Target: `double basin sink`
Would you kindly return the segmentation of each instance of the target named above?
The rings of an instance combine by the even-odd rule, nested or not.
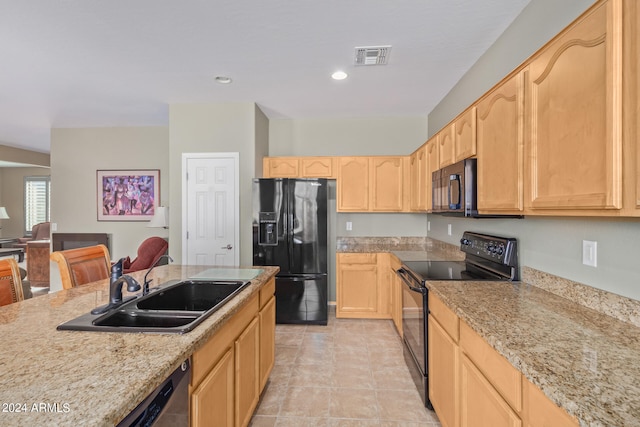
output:
[[[145,296],[133,299],[116,308],[101,315],[93,315],[88,313],[58,326],[58,330],[101,331],[108,332],[141,332],[184,333],[190,331],[230,300],[248,285],[250,281],[220,280],[188,280],[186,281],[171,281]]]

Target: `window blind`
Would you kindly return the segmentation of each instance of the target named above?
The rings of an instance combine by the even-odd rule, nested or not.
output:
[[[49,221],[50,217],[50,178],[46,176],[40,177],[25,177],[25,234],[31,233],[32,227],[37,223]]]

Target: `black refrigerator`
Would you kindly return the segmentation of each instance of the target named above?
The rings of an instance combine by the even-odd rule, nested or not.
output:
[[[327,275],[327,213],[328,191],[326,179],[298,179],[274,178],[274,179],[253,179],[253,264],[257,266],[280,266],[280,271],[276,278],[276,323],[313,324],[327,324],[327,304],[328,300]]]

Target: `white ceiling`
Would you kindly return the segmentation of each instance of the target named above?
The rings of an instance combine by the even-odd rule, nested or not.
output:
[[[50,146],[50,128],[71,127],[168,125],[168,104],[176,103],[256,102],[270,119],[427,115],[530,1],[525,0],[0,0],[0,143],[48,153]],[[392,45],[388,66],[353,66],[355,46]],[[337,68],[348,72],[349,79],[338,82],[328,78]],[[217,74],[232,77],[230,86],[214,83]]]

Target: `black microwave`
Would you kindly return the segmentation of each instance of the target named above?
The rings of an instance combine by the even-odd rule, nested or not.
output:
[[[478,217],[477,204],[477,159],[466,159],[448,166],[447,166],[432,173],[432,212],[459,216],[474,217]]]

